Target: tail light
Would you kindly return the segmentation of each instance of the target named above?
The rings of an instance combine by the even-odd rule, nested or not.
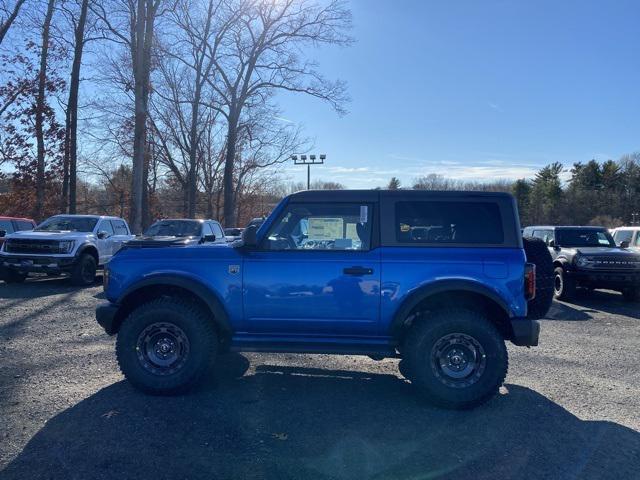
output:
[[[524,283],[525,291],[525,296],[527,300],[531,300],[535,298],[536,288],[536,269],[535,264],[531,263],[525,263]]]

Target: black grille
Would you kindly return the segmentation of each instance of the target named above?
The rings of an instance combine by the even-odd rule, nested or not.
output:
[[[634,259],[629,259],[618,257],[611,256],[611,257],[593,257],[595,267],[599,268],[614,269],[634,269],[640,267],[640,262]]]
[[[7,239],[5,242],[5,251],[9,253],[38,254],[56,254],[60,253],[59,245],[59,241],[53,240],[41,240],[19,239]]]

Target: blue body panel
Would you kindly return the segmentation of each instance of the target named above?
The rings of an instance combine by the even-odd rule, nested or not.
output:
[[[175,278],[183,278],[196,281],[202,284],[215,295],[224,307],[232,325],[238,325],[243,317],[242,304],[242,257],[239,251],[224,244],[217,245],[197,245],[184,247],[140,248],[125,249],[115,255],[109,265],[109,281],[106,293],[107,299],[112,302],[118,302],[127,291],[143,280],[163,275],[170,275]],[[230,273],[230,266],[238,266],[238,273]]]
[[[446,281],[459,280],[477,284],[483,288],[488,288],[505,303],[512,317],[525,316],[527,306],[524,293],[524,277],[525,255],[522,249],[492,248],[468,248],[382,247],[381,252],[382,285],[381,290],[381,331],[386,332],[399,308],[411,293],[428,285]]]

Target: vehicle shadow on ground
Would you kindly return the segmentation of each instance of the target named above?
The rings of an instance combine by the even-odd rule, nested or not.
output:
[[[69,279],[64,277],[48,277],[44,276],[30,277],[23,283],[17,284],[10,284],[0,281],[0,298],[5,299],[25,299],[29,300],[39,298],[78,291],[84,288],[93,288],[102,285],[103,279],[102,275],[97,275],[94,284],[86,287],[76,286],[72,285]]]
[[[565,303],[554,301],[553,302],[547,314],[543,320],[552,320],[575,321],[587,321],[592,319],[591,313],[596,313],[596,311],[591,309],[579,309]]]
[[[245,356],[228,354],[218,366],[215,375],[193,394],[177,397],[150,397],[137,392],[125,381],[111,385],[50,419],[0,475],[2,479],[47,478],[109,479],[118,478],[208,478],[314,478],[394,478],[468,478],[481,479],[510,478],[632,478],[640,468],[640,433],[615,423],[603,421],[582,421],[549,399],[523,386],[507,385],[509,391],[476,410],[459,412],[442,410],[428,406],[414,396],[410,384],[393,375],[323,369],[258,365],[253,374],[242,375],[249,365]]]
[[[617,292],[602,290],[595,290],[589,291],[583,290],[579,290],[574,297],[568,302],[559,303],[555,301],[553,305],[562,305],[566,307],[573,308],[577,307],[587,312],[600,311],[607,313],[623,315],[631,317],[636,319],[640,319],[640,302],[627,301]]]

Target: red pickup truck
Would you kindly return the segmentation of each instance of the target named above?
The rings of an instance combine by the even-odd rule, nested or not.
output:
[[[0,216],[0,246],[4,241],[4,237],[9,234],[13,233],[17,231],[27,230],[31,230],[36,227],[36,223],[34,220],[26,218],[20,218]]]

